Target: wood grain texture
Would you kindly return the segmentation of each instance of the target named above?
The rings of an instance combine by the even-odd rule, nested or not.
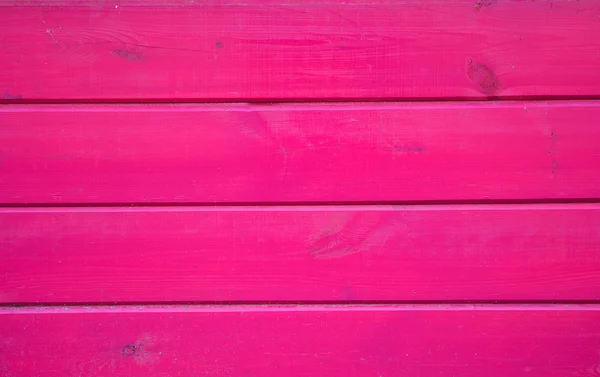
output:
[[[465,103],[250,105],[112,105],[108,106],[68,105],[5,105],[0,111],[0,204],[31,203],[300,203],[322,202],[338,203],[493,200],[593,199],[600,198],[599,101],[558,102]]]
[[[161,1],[113,0],[29,1],[3,0],[0,5],[0,95],[6,100],[214,100],[418,98],[462,98],[568,96],[598,96],[600,92],[600,3],[595,0],[562,1],[472,0],[341,1],[337,0],[303,1]]]
[[[600,367],[600,313],[597,306],[541,307],[450,307],[441,305],[431,309],[386,306],[370,307],[216,307],[126,308],[104,309],[51,308],[28,310],[2,309],[0,314],[0,373],[5,376],[61,377],[66,376],[176,376],[189,377],[201,375],[242,377],[249,376],[398,376],[425,376],[502,377],[506,376],[549,377],[596,376]]]
[[[549,301],[600,300],[600,204],[552,205],[530,205],[379,207],[364,206],[243,207],[205,208],[201,207],[8,209],[0,210],[0,300],[4,303],[197,302],[397,301],[540,300]]]

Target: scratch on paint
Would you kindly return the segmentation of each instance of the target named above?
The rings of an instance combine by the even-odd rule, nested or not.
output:
[[[50,36],[55,44],[58,44],[58,42],[54,36],[52,30],[50,29],[46,29],[46,33]]]

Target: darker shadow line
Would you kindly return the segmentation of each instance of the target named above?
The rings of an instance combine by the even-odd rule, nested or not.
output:
[[[567,299],[565,300],[338,300],[263,300],[221,301],[217,300],[211,301],[132,301],[54,302],[33,303],[23,302],[0,303],[0,308],[28,309],[54,307],[106,308],[135,307],[200,306],[282,306],[380,306],[408,305],[423,306],[455,305],[459,306],[468,305],[543,305],[561,305],[600,304],[600,300],[585,300]]]
[[[342,103],[365,103],[394,102],[405,103],[418,102],[422,103],[431,102],[462,102],[466,101],[479,102],[496,101],[500,102],[521,101],[554,101],[577,100],[600,100],[600,95],[549,95],[545,96],[476,96],[442,97],[368,97],[345,98],[335,97],[305,98],[231,98],[116,98],[88,98],[84,99],[76,98],[54,99],[0,98],[0,104],[19,104],[23,105],[58,104],[68,105],[73,104],[217,104],[237,104],[241,103],[250,104],[280,104],[303,103],[321,104]],[[142,46],[148,48],[165,48],[157,46]]]
[[[167,207],[212,207],[216,208],[225,207],[291,207],[310,206],[314,207],[325,206],[427,206],[450,205],[502,205],[543,204],[600,204],[600,198],[569,198],[563,199],[547,198],[545,199],[507,199],[473,200],[421,200],[399,201],[296,201],[232,202],[227,201],[217,202],[95,202],[86,203],[76,202],[52,203],[45,202],[25,203],[0,203],[0,208],[126,208]]]

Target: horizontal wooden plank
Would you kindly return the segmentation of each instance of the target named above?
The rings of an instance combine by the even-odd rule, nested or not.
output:
[[[383,1],[379,0],[346,1],[334,0],[306,1],[174,1],[102,0],[42,1],[2,0],[0,15],[0,92],[5,100],[131,99],[228,100],[367,98],[461,98],[564,96],[596,96],[600,94],[600,3],[595,0],[562,1],[428,0]]]
[[[0,301],[4,303],[189,302],[229,302],[440,301],[600,300],[600,205],[595,204],[554,205],[373,207],[369,206],[243,207],[205,208],[201,207],[0,209]]]
[[[187,376],[210,375],[239,377],[250,376],[397,376],[426,376],[501,377],[506,376],[551,377],[594,376],[599,372],[600,314],[598,307],[541,308],[451,308],[440,306],[434,310],[402,307],[348,308],[332,309],[328,307],[306,308],[301,306],[285,308],[190,308],[178,307],[156,310],[144,308],[104,310],[71,308],[27,310],[3,309],[0,314],[0,373],[4,376],[28,376],[51,377],[99,375],[108,376]]]
[[[600,126],[600,102],[557,102],[463,103],[252,105],[145,105],[77,106],[5,105],[0,111],[0,203],[201,203],[224,202],[231,203],[390,202],[464,200],[591,199],[600,198]]]

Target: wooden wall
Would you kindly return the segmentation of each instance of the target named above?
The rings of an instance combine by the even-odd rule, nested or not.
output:
[[[186,376],[326,376],[592,377],[600,375],[600,8],[598,0],[121,0],[0,0],[0,377]]]

